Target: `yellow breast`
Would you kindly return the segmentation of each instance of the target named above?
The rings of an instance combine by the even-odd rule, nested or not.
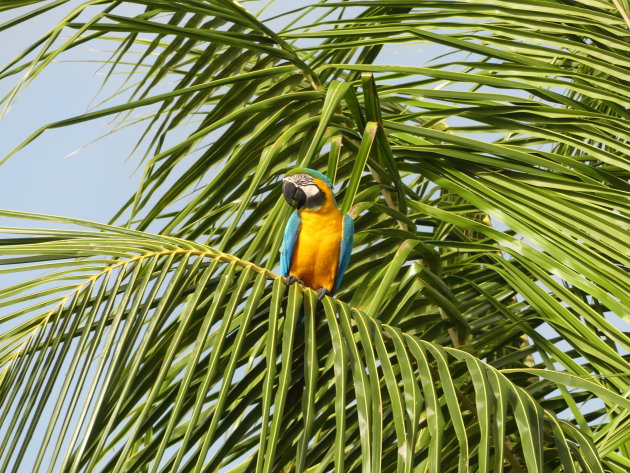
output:
[[[301,223],[298,239],[295,246],[291,261],[290,274],[304,281],[305,285],[315,290],[325,288],[332,292],[336,276],[340,253],[340,246],[342,234],[342,215],[334,204],[330,190],[325,186],[330,195],[323,206],[316,211],[305,209],[300,211]]]

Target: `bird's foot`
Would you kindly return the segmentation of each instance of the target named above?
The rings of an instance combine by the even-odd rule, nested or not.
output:
[[[318,297],[317,298],[321,301],[325,296],[330,295],[331,295],[331,293],[328,289],[324,288],[320,288],[316,290]]]
[[[293,275],[289,275],[286,279],[286,285],[289,286],[297,282],[299,284],[303,286],[305,282],[299,279]]]

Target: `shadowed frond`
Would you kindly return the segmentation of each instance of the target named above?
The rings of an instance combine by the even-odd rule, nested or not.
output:
[[[0,30],[16,28],[55,9],[67,15],[0,70],[0,79],[14,85],[1,102],[5,108],[56,59],[75,55],[78,46],[89,43],[111,50],[101,61],[106,78],[96,106],[90,112],[41,127],[14,149],[16,154],[43,133],[104,117],[114,118],[114,129],[135,125],[138,140],[128,146],[144,173],[139,188],[108,225],[3,210],[0,217],[45,222],[50,228],[3,228],[0,275],[9,281],[0,292],[0,471],[102,471],[310,471],[483,471],[596,471],[621,473],[630,469],[628,338],[630,242],[628,111],[630,101],[629,14],[622,1],[481,1],[354,0],[287,5],[225,0],[3,1],[0,12],[23,6]],[[274,272],[288,209],[280,197],[280,177],[296,165],[321,170],[333,180],[340,207],[352,215],[357,233],[352,259],[337,298],[315,305],[312,292],[285,288]]]
[[[1,320],[16,326],[4,333],[0,356],[3,429],[5,433],[1,456],[4,471],[19,471],[28,451],[35,471],[215,471],[239,461],[238,470],[276,471],[289,468],[346,471],[410,471],[418,467],[434,471],[501,468],[505,460],[516,470],[536,471],[556,465],[570,472],[576,461],[602,472],[596,446],[585,439],[577,427],[561,419],[547,406],[551,392],[573,386],[575,402],[589,395],[599,396],[611,411],[630,408],[630,402],[599,382],[553,370],[494,367],[462,349],[445,347],[404,332],[332,298],[317,306],[314,292],[294,286],[288,292],[280,276],[202,245],[191,245],[177,239],[63,219],[59,223],[83,223],[92,227],[78,231],[11,230],[13,234],[47,235],[22,238],[18,244],[5,239],[0,251],[2,264],[20,264],[15,259],[40,258],[29,269],[49,269],[48,260],[74,262],[65,268],[3,291],[2,306],[18,309]]]

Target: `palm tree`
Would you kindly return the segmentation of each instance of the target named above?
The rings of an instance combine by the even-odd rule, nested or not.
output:
[[[0,79],[20,77],[5,106],[52,62],[84,43],[114,45],[104,81],[125,73],[119,92],[95,110],[36,130],[16,151],[47,130],[109,116],[143,129],[136,153],[144,171],[140,187],[108,224],[6,210],[0,215],[15,222],[0,241],[0,272],[20,278],[0,292],[0,472],[327,472],[625,472],[630,468],[630,338],[621,328],[630,315],[628,109],[630,93],[630,10],[623,0],[424,1],[394,0],[321,1],[275,15],[256,11],[258,3],[227,0],[92,0],[79,4],[63,0],[12,0],[2,2],[0,12],[20,8],[0,29],[16,28],[48,11],[71,6],[71,12],[0,70]],[[338,296],[317,303],[313,290],[286,286],[274,270],[289,208],[280,199],[280,176],[295,166],[319,169],[335,181],[339,204],[353,216],[357,232],[351,263]],[[392,46],[442,44],[438,58],[420,58],[415,66],[390,65]]]

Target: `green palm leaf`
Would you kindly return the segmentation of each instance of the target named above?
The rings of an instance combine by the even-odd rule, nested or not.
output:
[[[579,442],[581,433],[569,423],[560,424],[553,411],[541,407],[540,388],[518,386],[512,376],[534,374],[562,386],[575,386],[598,395],[613,411],[630,409],[630,402],[602,384],[550,370],[497,369],[464,351],[433,344],[330,299],[317,308],[312,290],[304,298],[305,325],[296,323],[303,292],[294,286],[283,298],[284,284],[275,274],[213,249],[175,239],[92,224],[101,231],[49,232],[51,240],[2,245],[2,255],[41,256],[75,261],[74,272],[92,273],[68,285],[66,272],[41,278],[38,284],[11,288],[12,295],[27,292],[31,301],[44,297],[57,304],[4,334],[12,343],[3,346],[3,417],[11,419],[3,449],[6,470],[13,460],[17,466],[29,447],[40,453],[34,465],[41,468],[43,459],[68,471],[99,468],[137,471],[146,464],[150,471],[210,469],[223,467],[236,459],[265,471],[289,466],[329,468],[335,457],[338,468],[385,469],[396,464],[405,471],[425,462],[429,469],[444,469],[450,464],[466,471],[470,463],[488,466],[505,446],[504,439],[514,437],[523,449],[524,468],[541,469],[544,455],[572,464],[572,456],[601,470],[595,449],[570,452],[571,442]],[[489,442],[488,428],[498,408],[504,417],[505,433]],[[41,442],[30,435],[47,411],[52,414]],[[302,403],[286,403],[301,378],[306,382]],[[105,248],[114,258],[99,270],[93,270]],[[561,424],[565,443],[546,432]],[[39,303],[4,318],[5,322],[27,311],[40,311]],[[259,450],[248,452],[257,441],[266,449],[264,460],[258,460]],[[25,386],[20,382],[35,365],[37,376]],[[12,297],[5,305],[19,305],[24,297]],[[70,363],[63,376],[59,372],[64,363]],[[62,293],[58,303],[50,293]],[[335,392],[345,401],[335,403]]]
[[[0,11],[26,7],[0,28],[13,29],[55,8],[74,8],[65,18],[0,70],[0,78],[17,82],[2,102],[6,107],[51,63],[85,42],[114,45],[103,90],[114,90],[94,111],[47,125],[16,146],[13,155],[46,131],[109,116],[141,129],[133,152],[144,172],[140,187],[108,225],[58,217],[2,211],[6,221],[28,220],[2,229],[0,271],[13,279],[0,293],[0,471],[187,471],[397,471],[625,471],[630,467],[628,337],[622,326],[630,314],[628,170],[628,9],[618,1],[433,2],[364,0],[316,3],[274,18],[229,0],[148,0],[87,2],[78,6],[61,1],[7,1]],[[288,209],[280,200],[279,179],[295,165],[324,170],[336,183],[338,203],[354,217],[357,232],[351,264],[338,297],[316,303],[313,291],[287,287],[274,272]],[[441,44],[440,56],[411,65],[388,64],[393,46]]]

